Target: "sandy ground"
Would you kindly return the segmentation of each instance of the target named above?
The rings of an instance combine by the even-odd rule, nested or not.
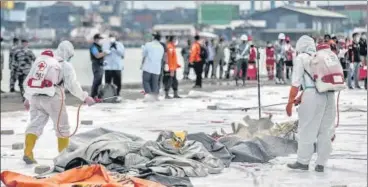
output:
[[[21,101],[20,92],[14,93],[7,93],[1,94],[1,112],[6,112],[13,111],[24,110],[23,104]],[[245,88],[242,86],[238,86],[240,87],[235,86],[235,81],[221,81],[208,79],[204,80],[204,84],[201,90],[206,92],[210,92],[218,90],[227,90]],[[122,98],[130,100],[134,100],[136,99],[143,98],[143,95],[141,93],[142,89],[140,84],[128,84],[123,86],[121,93]],[[192,81],[181,81],[179,85],[179,94],[188,94],[189,91],[192,90]],[[71,94],[67,94],[66,104],[69,106],[76,106],[80,104],[80,100],[76,98]],[[257,86],[257,81],[248,81],[246,87],[252,87]],[[262,81],[261,85],[272,85],[275,84],[271,81]],[[84,90],[90,92],[90,87],[84,87]],[[163,94],[163,91],[160,93]],[[241,81],[238,82],[241,83]]]
[[[351,187],[366,187],[367,181],[367,92],[363,90],[344,90],[340,97],[340,124],[336,131],[337,138],[333,144],[333,151],[324,173],[317,173],[313,171],[316,154],[312,159],[309,171],[293,171],[286,168],[286,164],[295,161],[296,155],[294,154],[287,157],[279,157],[265,164],[233,163],[220,174],[199,178],[190,178],[195,187],[242,187],[246,186],[263,187],[282,187],[286,186],[307,187],[313,186],[324,187],[329,187],[337,185]],[[204,87],[205,92],[186,90],[184,84],[182,93],[185,98],[176,100],[163,100],[153,103],[144,103],[142,99],[126,100],[120,104],[100,104],[90,107],[85,107],[81,112],[81,120],[93,120],[93,125],[87,126],[81,125],[77,132],[83,132],[97,128],[104,128],[136,135],[148,140],[156,140],[159,130],[186,130],[190,133],[201,132],[210,133],[223,127],[228,133],[230,130],[230,122],[241,120],[246,114],[257,119],[259,110],[235,111],[207,110],[208,105],[216,105],[228,107],[248,107],[257,106],[257,89],[253,87],[238,89],[231,85],[221,87],[222,91],[214,91],[219,90],[218,86],[208,86]],[[10,170],[34,176],[33,170],[34,166],[26,166],[21,159],[23,151],[10,149],[13,142],[24,142],[24,129],[27,124],[28,113],[23,110],[11,112],[1,112],[1,129],[14,129],[15,135],[1,135],[1,171]],[[39,139],[35,148],[35,158],[42,164],[53,165],[52,159],[58,154],[55,133],[50,121],[45,128],[43,134]],[[287,101],[289,90],[288,86],[263,86],[261,96],[263,105],[282,103]],[[277,123],[297,119],[297,113],[295,107],[291,119],[285,115],[285,105],[263,108],[262,115],[273,113],[273,121]],[[73,106],[68,106],[69,118],[71,125],[71,129],[75,129],[76,112],[77,108]]]

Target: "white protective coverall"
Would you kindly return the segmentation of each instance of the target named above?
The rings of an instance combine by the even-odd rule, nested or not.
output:
[[[297,87],[302,86],[304,91],[298,111],[299,122],[298,127],[299,140],[298,141],[297,162],[306,165],[308,165],[314,152],[314,144],[317,140],[317,153],[318,157],[315,164],[324,166],[328,159],[332,150],[331,139],[334,134],[334,124],[336,113],[335,96],[334,92],[318,93],[311,78],[304,71],[311,72],[310,64],[312,57],[311,55],[316,54],[316,47],[313,39],[308,36],[303,36],[296,42],[296,50],[299,54],[294,61],[294,67],[292,77],[292,86]]]
[[[26,91],[25,97],[30,103],[30,123],[26,129],[26,134],[34,134],[38,136],[42,134],[44,128],[47,123],[49,118],[52,120],[57,137],[69,136],[70,132],[69,133],[70,128],[69,124],[68,117],[65,105],[65,96],[63,101],[60,100],[62,99],[61,92],[65,95],[64,88],[68,89],[71,93],[82,101],[85,101],[88,96],[88,93],[83,91],[78,81],[77,80],[75,71],[73,67],[68,61],[74,54],[74,48],[72,44],[67,41],[63,41],[59,46],[56,52],[56,58],[60,63],[60,70],[58,83],[53,84],[63,83],[60,85],[55,85],[55,95],[51,97],[42,95],[29,95]],[[61,115],[59,123],[60,135],[57,129],[57,123],[61,106],[61,102],[64,102],[62,108]],[[37,66],[31,68],[31,73],[32,70],[37,68]],[[27,81],[29,77],[27,77],[26,80]]]

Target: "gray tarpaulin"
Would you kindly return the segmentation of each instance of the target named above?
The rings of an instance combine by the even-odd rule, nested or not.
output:
[[[226,167],[230,167],[229,166],[231,162],[234,157],[226,147],[225,145],[212,138],[212,137],[202,132],[200,133],[189,134],[187,137],[188,140],[194,140],[202,143],[205,148],[212,154],[216,157],[222,160]]]
[[[271,159],[278,156],[286,156],[292,153],[296,153],[297,147],[297,142],[295,141],[273,136],[264,136],[261,138],[257,137],[250,140],[242,140],[241,138],[234,136],[227,136],[219,139],[218,141],[226,146],[235,157],[232,161],[237,162],[264,163],[267,162]]]
[[[203,177],[209,174],[215,174],[219,173],[223,170],[224,166],[223,162],[208,152],[206,148],[198,141],[186,141],[183,147],[179,149],[174,148],[170,142],[172,140],[165,140],[161,142],[151,141],[145,141],[139,137],[119,132],[112,131],[101,128],[79,134],[71,138],[70,147],[62,152],[59,156],[54,159],[55,169],[58,171],[64,171],[66,166],[71,162],[77,159],[101,164],[111,171],[137,171],[148,170],[153,174],[157,173],[156,179],[164,179],[164,176],[171,176],[170,180],[178,179],[175,182],[180,183],[184,186],[188,186],[186,181],[180,181],[180,178],[187,177]],[[157,181],[164,184],[169,181]]]
[[[207,135],[203,133],[197,133],[195,134],[189,134],[187,139],[198,141],[202,143],[210,153],[219,158],[224,162],[226,166],[232,162],[241,162],[260,163],[264,163],[277,156],[286,156],[289,154],[296,153],[297,147],[297,142],[295,141],[273,136],[264,136],[261,138],[257,137],[250,140],[244,140],[244,138],[234,135],[230,135],[220,138],[216,140]]]

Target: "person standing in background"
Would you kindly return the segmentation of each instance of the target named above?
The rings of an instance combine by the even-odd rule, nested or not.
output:
[[[145,93],[145,99],[148,99],[150,97],[154,100],[158,100],[159,90],[159,77],[162,71],[162,63],[164,55],[164,48],[162,44],[160,43],[161,37],[160,33],[156,32],[152,34],[154,40],[145,44],[143,48],[143,55],[142,66],[141,68],[143,72],[142,77],[142,82]]]
[[[346,80],[349,69],[349,68],[346,62],[347,46],[345,42],[345,40],[341,39],[338,43],[337,48],[339,52],[338,51],[338,56],[343,69],[344,77],[345,81]]]
[[[276,84],[282,84],[285,82],[284,79],[284,74],[283,76],[284,71],[285,49],[284,45],[285,45],[284,41],[285,39],[285,35],[284,33],[280,33],[278,36],[279,41],[275,44],[275,48],[276,58],[276,78],[275,80]]]
[[[336,36],[333,36],[331,40],[330,41],[330,46],[332,51],[333,51],[337,56],[339,52],[338,47],[338,40]]]
[[[286,79],[289,80],[291,79],[291,77],[293,66],[293,56],[294,50],[291,44],[290,43],[290,39],[291,38],[287,37],[285,39],[286,44],[285,42],[285,58],[286,74]]]
[[[1,51],[0,52],[0,56],[1,70],[0,80],[2,81],[2,77],[4,66],[4,57],[3,50],[4,49],[0,48]],[[4,38],[0,37],[0,47],[2,46],[3,39]],[[1,93],[5,93],[5,92],[0,89],[1,91]]]
[[[192,88],[202,88],[202,73],[203,71],[204,59],[201,59],[200,55],[201,53],[201,49],[200,38],[197,34],[194,38],[195,42],[193,44],[191,48],[190,57],[190,63],[193,64],[196,75],[196,77],[195,86]]]
[[[207,41],[205,43],[206,48],[208,53],[208,57],[206,62],[205,71],[205,78],[208,78],[208,75],[210,67],[211,66],[212,73],[211,74],[211,78],[214,78],[214,73],[215,75],[214,68],[214,62],[215,52],[214,45],[214,41],[212,38],[211,42]]]
[[[121,42],[117,41],[116,42],[116,37],[110,33],[109,38],[110,41],[104,44],[103,47],[103,51],[111,51],[111,53],[105,56],[104,59],[105,80],[105,84],[111,84],[112,81],[117,88],[116,92],[116,96],[119,96],[122,84],[121,82],[122,78],[123,65],[124,53],[125,51],[124,46]],[[121,97],[118,97],[116,101],[121,101]]]
[[[361,36],[359,44],[360,46],[360,51],[361,59],[363,66],[367,66],[368,57],[367,54],[367,43],[366,32],[363,32]],[[367,77],[365,77],[364,82],[364,88],[367,89]]]
[[[359,35],[358,33],[354,33],[353,36],[353,41],[351,45],[350,45],[347,53],[348,57],[347,58],[348,61],[350,66],[348,76],[348,85],[349,89],[353,89],[352,84],[352,77],[353,77],[355,85],[355,88],[360,89],[361,89],[359,85],[359,68],[361,60],[360,57]]]
[[[248,43],[248,36],[244,34],[243,34],[240,39],[242,43],[241,43],[237,49],[237,75],[235,75],[236,85],[238,85],[238,79],[241,78],[242,78],[243,84],[243,86],[245,86],[245,82],[247,78],[248,64],[250,48],[250,46]],[[241,75],[242,77],[239,76]],[[243,73],[240,73],[241,72]]]
[[[178,61],[176,53],[176,46],[174,41],[175,37],[173,36],[169,36],[168,39],[166,51],[166,62],[165,66],[168,68],[165,68],[166,73],[164,77],[165,87],[165,99],[169,99],[173,98],[169,96],[169,91],[171,86],[174,92],[174,98],[181,98],[178,94],[178,81],[176,75],[176,70],[181,67],[178,63]]]
[[[101,34],[95,34],[93,38],[94,42],[93,43],[90,47],[90,56],[92,63],[93,81],[91,91],[91,97],[94,98],[98,97],[98,92],[99,88],[102,83],[102,80],[104,72],[104,67],[103,69],[104,62],[104,58],[108,53],[110,51],[105,52],[103,51],[102,46],[102,40],[103,38],[99,35]]]
[[[271,80],[275,79],[274,78],[274,73],[275,57],[275,50],[273,46],[270,42],[267,42],[266,53],[266,67],[268,75],[268,79]]]
[[[213,73],[212,76],[214,78],[216,78],[217,74],[217,69],[218,65],[220,69],[219,75],[219,78],[222,79],[223,73],[223,68],[225,64],[224,57],[225,59],[225,55],[224,51],[226,46],[225,46],[224,42],[224,38],[222,37],[220,37],[219,41],[216,46],[215,49],[214,65],[213,69],[215,70],[211,72]]]
[[[23,83],[26,77],[30,71],[32,65],[36,58],[34,54],[28,47],[29,43],[26,39],[22,39],[21,42],[21,47],[20,47],[14,52],[13,56],[14,60],[12,63],[12,68],[16,70],[16,73],[19,84],[21,95],[24,103],[25,100],[24,95],[24,90]]]
[[[233,37],[231,42],[228,48],[229,48],[230,54],[229,62],[227,63],[227,67],[225,75],[225,78],[228,79],[230,78],[230,72],[232,68],[233,70],[237,63],[237,53],[238,43],[236,37]]]
[[[15,84],[17,80],[17,73],[16,75],[17,69],[12,68],[15,67],[11,64],[15,63],[14,60],[14,54],[16,50],[20,47],[19,44],[19,39],[17,38],[13,38],[13,45],[10,50],[9,53],[9,63],[8,67],[10,71],[10,92],[15,92]]]
[[[182,55],[184,62],[184,73],[183,78],[184,80],[189,79],[189,75],[191,67],[189,61],[191,45],[191,41],[189,38],[187,41],[187,47],[186,45],[183,49],[182,47],[181,54]]]
[[[328,44],[329,44],[330,40],[331,40],[331,36],[329,34],[325,34],[324,37],[324,42]]]
[[[161,39],[160,43],[163,47],[164,48],[164,52],[161,65],[161,71],[159,76],[158,89],[159,91],[161,88],[161,83],[165,85],[166,85],[166,82],[164,82],[168,79],[165,79],[165,75],[168,76],[169,76],[169,72],[167,68],[165,71],[165,64],[167,64],[167,44],[169,37],[170,36],[164,36],[166,37]],[[158,95],[157,96],[158,98]]]

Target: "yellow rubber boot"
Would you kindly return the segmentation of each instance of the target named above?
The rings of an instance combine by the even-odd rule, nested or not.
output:
[[[58,140],[58,149],[59,153],[61,152],[68,147],[69,143],[69,138],[63,138],[59,137]]]
[[[34,160],[33,152],[34,146],[35,148],[36,141],[38,137],[34,134],[26,134],[25,142],[25,146],[23,159],[26,163],[27,164],[35,164],[37,163],[35,159]]]

